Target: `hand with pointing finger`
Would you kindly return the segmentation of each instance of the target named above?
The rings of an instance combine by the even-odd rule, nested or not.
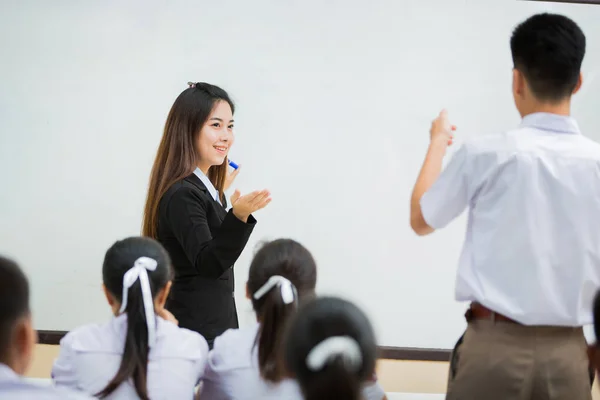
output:
[[[432,143],[438,141],[444,143],[448,146],[453,145],[454,131],[456,130],[456,126],[455,126],[450,123],[447,110],[443,109],[440,113],[437,118],[433,120],[430,131],[430,139]]]
[[[243,222],[247,222],[249,216],[253,213],[267,206],[271,201],[270,192],[267,190],[255,191],[242,196],[239,190],[236,190],[230,199],[233,213],[237,218]]]

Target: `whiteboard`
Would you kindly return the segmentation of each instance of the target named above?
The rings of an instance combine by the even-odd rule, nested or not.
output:
[[[0,252],[20,261],[31,279],[34,320],[38,329],[65,330],[110,316],[101,288],[101,268],[104,252],[115,240],[139,233],[149,173],[170,105],[190,80],[213,82],[229,91],[237,103],[236,141],[230,157],[244,167],[235,185],[244,191],[269,187],[274,199],[270,206],[257,214],[258,224],[236,267],[236,295],[242,326],[255,320],[244,292],[249,263],[258,242],[288,236],[308,246],[318,262],[318,293],[340,295],[357,302],[370,315],[381,345],[428,348],[451,348],[464,328],[464,305],[453,301],[456,266],[464,235],[465,216],[429,238],[417,238],[409,228],[409,197],[427,147],[430,120],[445,106],[458,128],[458,146],[465,137],[502,131],[518,125],[519,117],[512,104],[509,38],[514,25],[542,9],[572,16],[588,35],[584,90],[575,98],[574,112],[585,135],[600,139],[597,113],[600,102],[600,7],[507,1],[412,0],[344,1],[323,0],[189,1],[3,1],[0,10],[1,74],[4,86],[0,92]]]

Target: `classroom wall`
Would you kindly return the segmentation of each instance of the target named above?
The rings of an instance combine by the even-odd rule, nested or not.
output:
[[[464,305],[454,302],[455,269],[464,235],[464,218],[429,238],[417,238],[408,225],[408,201],[428,144],[430,121],[445,106],[458,128],[455,149],[465,138],[512,128],[520,122],[511,97],[511,61],[508,39],[514,26],[533,13],[544,11],[562,12],[578,20],[588,36],[589,50],[584,63],[584,86],[575,99],[574,110],[583,131],[592,138],[600,138],[597,109],[600,98],[600,7],[496,0],[439,0],[321,1],[240,0],[203,2],[190,0],[76,1],[13,0],[0,2],[0,33],[2,90],[0,94],[0,170],[3,187],[0,196],[0,253],[19,260],[31,280],[33,324],[41,330],[67,330],[110,317],[101,286],[101,266],[105,250],[116,240],[139,232],[149,173],[169,107],[190,79],[216,83],[229,90],[239,106],[236,111],[236,141],[231,156],[243,169],[235,185],[244,192],[268,187],[274,195],[272,204],[256,216],[260,220],[236,266],[236,295],[241,327],[256,323],[243,287],[257,243],[284,236],[300,241],[313,253],[319,266],[317,293],[339,295],[357,303],[370,317],[382,346],[450,349],[465,329]]]
[[[408,361],[398,360],[379,360],[377,371],[379,379],[383,387],[386,392],[417,393],[445,393],[448,373],[448,362],[442,362]],[[29,370],[27,376],[34,378],[49,378],[53,361],[58,356],[59,346],[53,345],[37,345],[32,366]],[[600,388],[595,387],[593,391],[593,400],[600,400]]]

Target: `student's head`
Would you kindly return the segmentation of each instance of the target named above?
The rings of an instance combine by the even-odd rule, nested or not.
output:
[[[371,325],[365,314],[350,302],[335,297],[321,297],[304,304],[293,318],[287,329],[284,355],[287,370],[298,382],[306,400],[331,399],[356,400],[360,398],[362,385],[374,376],[377,352],[375,336]]]
[[[233,121],[234,105],[227,92],[216,86],[206,83],[194,83],[177,97],[168,115],[151,174],[143,221],[143,235],[156,238],[158,205],[162,196],[175,182],[189,175],[198,167],[205,173],[222,196],[228,165],[227,155],[234,141],[233,130]]]
[[[510,42],[514,66],[513,75],[513,94],[517,108],[522,115],[537,111],[540,106],[558,106],[568,104],[572,95],[578,91],[582,82],[580,70],[585,53],[586,43],[585,35],[575,22],[564,16],[552,14],[540,14],[531,17],[516,27],[512,35]]]
[[[0,256],[0,362],[8,366],[18,374],[23,375],[30,364],[37,337],[36,333],[33,329],[29,306],[29,287],[27,278],[16,263]]]
[[[102,272],[105,291],[108,301],[116,315],[122,313],[127,314],[127,328],[124,351],[120,367],[116,375],[99,396],[104,397],[110,394],[123,382],[132,379],[139,397],[143,399],[148,399],[146,377],[149,347],[154,336],[155,311],[159,311],[165,304],[171,284],[172,271],[169,256],[160,244],[153,239],[142,237],[132,237],[117,242],[110,247],[105,255]]]
[[[266,243],[256,254],[250,267],[247,285],[247,295],[251,300],[260,325],[259,332],[257,339],[259,364],[261,375],[264,379],[275,382],[281,380],[284,370],[280,364],[280,353],[284,331],[284,326],[288,319],[296,310],[298,302],[313,295],[316,284],[316,264],[310,252],[303,246],[294,240],[286,239],[280,239]]]

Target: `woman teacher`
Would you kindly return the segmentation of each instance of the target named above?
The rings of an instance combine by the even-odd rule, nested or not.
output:
[[[170,254],[175,272],[175,277],[167,305],[181,326],[198,332],[205,337],[211,347],[215,338],[228,329],[239,327],[234,297],[234,281],[233,266],[244,248],[256,223],[252,213],[265,207],[271,200],[268,190],[256,191],[242,196],[237,189],[231,198],[231,208],[228,212],[224,192],[234,175],[228,173],[228,153],[234,141],[233,128],[234,104],[223,89],[206,83],[193,83],[178,96],[169,113],[151,174],[143,221],[143,234],[159,241]]]

